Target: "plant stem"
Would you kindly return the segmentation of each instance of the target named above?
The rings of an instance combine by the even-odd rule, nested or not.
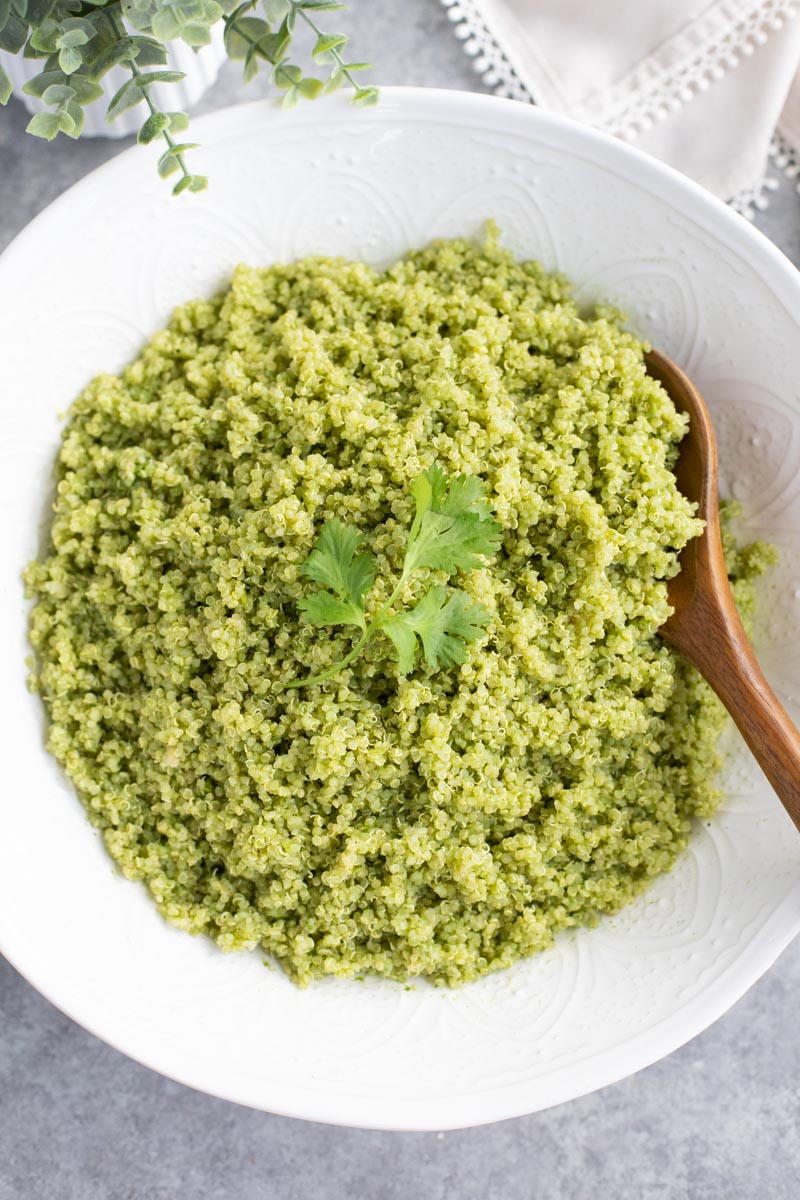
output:
[[[356,658],[359,653],[370,639],[376,627],[376,621],[372,621],[348,654],[331,667],[316,675],[303,679],[295,679],[284,685],[286,689],[291,689],[318,684],[331,678]]]
[[[337,47],[335,47],[328,51],[335,64],[354,91],[359,91],[361,86],[348,69]],[[313,31],[317,38],[323,36],[323,32],[305,9],[299,6],[295,0],[291,0],[293,10],[303,19],[308,27]]]
[[[327,681],[352,662],[358,655],[367,643],[380,628],[385,618],[390,614],[391,610],[408,578],[407,570],[404,568],[397,585],[384,605],[379,609],[358,640],[347,655],[325,671],[318,674],[304,679],[294,680],[284,685],[288,689],[314,685]]]
[[[256,8],[257,0],[252,0],[247,5],[243,5],[237,8],[236,12],[229,15],[223,15],[223,23],[227,29],[233,21],[236,30],[236,34],[249,44],[252,47],[257,47],[258,43],[258,39],[254,39],[245,31],[241,30],[235,26],[235,22],[239,17]]]
[[[236,33],[240,37],[252,47],[257,49],[260,40],[253,37],[235,24],[239,16],[256,8],[258,0],[251,0],[248,4],[236,10],[235,14],[223,17],[223,21],[227,29],[233,23]],[[333,47],[328,51],[335,66],[354,91],[359,91],[361,86],[349,70],[337,47]],[[291,10],[301,17],[317,38],[323,36],[323,32],[303,7],[295,0],[290,0]],[[274,70],[278,69],[282,63],[273,63]]]
[[[105,10],[120,39],[124,38],[129,36],[120,13],[120,4],[114,4]],[[151,115],[157,115],[160,111],[151,99],[148,88],[143,88],[142,92],[147,106]],[[183,178],[190,177],[191,173],[186,166],[182,153],[173,156],[179,167]],[[171,151],[175,148],[177,144],[170,134],[169,129],[162,130],[161,136]],[[142,73],[136,64],[134,59],[125,64],[133,77],[139,77]]]

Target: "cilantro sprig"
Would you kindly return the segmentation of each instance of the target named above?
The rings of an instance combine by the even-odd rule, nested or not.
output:
[[[420,646],[427,665],[433,669],[458,665],[466,660],[468,645],[482,637],[491,614],[460,588],[431,586],[411,608],[394,609],[407,582],[417,571],[436,570],[452,575],[475,570],[499,550],[502,529],[493,517],[480,479],[462,474],[448,481],[443,470],[436,463],[412,481],[416,511],[408,537],[401,574],[387,602],[368,620],[366,609],[368,595],[376,579],[376,560],[371,553],[361,550],[363,539],[358,531],[335,519],[325,523],[315,546],[302,568],[304,576],[324,587],[301,599],[298,604],[305,620],[316,627],[353,626],[362,632],[350,651],[334,665],[317,675],[288,682],[290,689],[325,682],[351,663],[374,636],[382,632],[394,646],[401,675],[412,671]]]

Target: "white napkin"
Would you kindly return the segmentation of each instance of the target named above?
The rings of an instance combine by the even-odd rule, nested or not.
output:
[[[779,0],[442,0],[476,65],[499,92],[529,97],[542,106],[571,116],[632,141],[686,173],[726,200],[758,189],[776,127],[792,147],[800,146],[800,23],[795,2]]]

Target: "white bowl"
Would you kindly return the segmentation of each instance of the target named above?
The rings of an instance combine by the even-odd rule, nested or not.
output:
[[[179,301],[214,291],[240,259],[255,264],[317,252],[342,253],[382,264],[438,235],[475,234],[489,215],[500,223],[507,245],[573,277],[583,298],[610,297],[628,310],[636,327],[686,367],[712,406],[720,437],[724,487],[744,503],[743,534],[763,536],[779,545],[783,560],[763,589],[757,650],[789,711],[800,717],[800,277],[778,251],[740,218],[688,181],[625,145],[522,104],[466,94],[388,88],[377,108],[362,112],[339,98],[283,113],[260,101],[196,121],[196,168],[211,175],[210,191],[175,201],[151,169],[150,151],[130,150],[80,183],[31,224],[0,260],[4,403],[0,607],[4,785],[0,801],[0,948],[25,976],[66,1013],[132,1057],[191,1086],[259,1108],[323,1121],[397,1129],[451,1128],[516,1116],[569,1099],[625,1076],[674,1049],[723,1013],[763,972],[800,928],[800,838],[731,728],[727,734],[726,803],[714,821],[700,825],[676,869],[618,917],[558,941],[555,949],[457,992],[382,982],[324,982],[301,992],[256,954],[230,956],[165,924],[141,887],[118,877],[72,791],[42,748],[43,709],[24,689],[25,611],[18,575],[38,546],[61,412],[95,371],[119,369]]]

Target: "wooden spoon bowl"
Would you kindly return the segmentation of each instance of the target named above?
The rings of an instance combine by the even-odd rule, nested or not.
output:
[[[660,629],[661,636],[699,670],[727,709],[795,825],[800,829],[800,735],[761,671],[735,605],[724,561],[719,517],[717,448],[711,418],[701,395],[680,368],[659,352],[651,350],[646,357],[647,372],[661,383],[678,410],[689,415],[689,431],[682,444],[675,472],[680,491],[697,505],[697,515],[706,523],[703,535],[689,542],[682,552],[679,573],[670,581],[668,594],[673,613]]]

